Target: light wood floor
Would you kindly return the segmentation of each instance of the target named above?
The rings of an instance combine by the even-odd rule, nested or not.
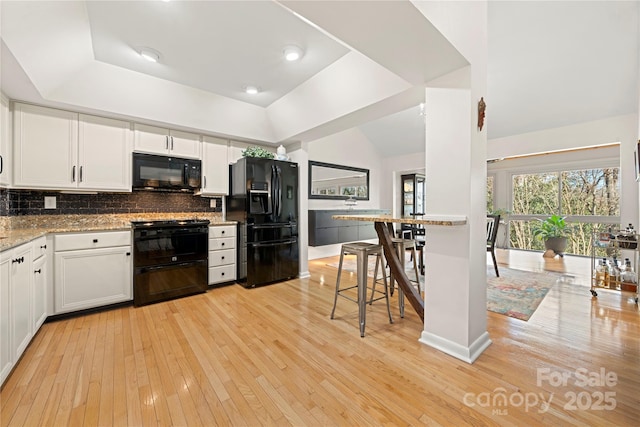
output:
[[[336,270],[325,265],[334,258],[311,261],[311,277],[250,290],[234,285],[195,296],[139,308],[130,307],[44,324],[0,393],[1,425],[50,426],[98,425],[109,426],[197,425],[276,426],[463,425],[638,425],[640,417],[640,311],[627,294],[603,290],[592,300],[587,283],[589,264],[584,258],[545,261],[539,254],[500,251],[498,257],[503,265],[532,270],[550,269],[575,275],[576,279],[562,281],[553,288],[528,322],[488,312],[488,330],[493,343],[472,366],[417,342],[423,327],[409,307],[404,320],[398,316],[396,297],[392,302],[395,324],[389,324],[382,300],[368,309],[365,339],[359,337],[356,305],[341,298],[334,320],[330,320]],[[581,385],[581,373],[601,373],[618,376],[606,384]],[[568,374],[565,386],[538,380],[538,372],[554,378]],[[547,407],[540,404],[542,398],[552,403]],[[344,278],[356,281],[349,273]]]

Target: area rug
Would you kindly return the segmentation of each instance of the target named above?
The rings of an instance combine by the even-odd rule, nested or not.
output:
[[[495,276],[493,265],[487,265],[487,310],[514,318],[526,321],[531,317],[548,292],[562,276],[556,273],[547,272],[539,273],[500,267],[500,277]],[[343,271],[356,272],[355,257],[346,257],[343,263]],[[408,261],[405,267],[405,271],[410,279],[415,275],[412,262]],[[375,258],[370,257],[368,268],[368,276],[373,277]],[[326,264],[337,269],[338,262]],[[420,276],[421,287],[423,287],[424,276]]]

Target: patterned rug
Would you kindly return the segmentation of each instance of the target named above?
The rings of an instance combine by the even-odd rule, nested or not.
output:
[[[538,273],[500,267],[500,277],[495,277],[493,265],[487,265],[487,310],[504,315],[526,321],[531,317],[548,292],[557,282],[561,278],[560,274],[546,272]],[[345,257],[343,264],[343,271],[356,272],[355,257]],[[410,279],[414,277],[412,261],[407,261],[405,271]],[[372,278],[375,265],[375,258],[370,257],[368,267],[368,276]],[[337,269],[338,262],[326,264]],[[420,275],[421,289],[424,285],[424,276]]]

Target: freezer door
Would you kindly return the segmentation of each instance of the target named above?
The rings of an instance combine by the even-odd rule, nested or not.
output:
[[[247,243],[247,280],[245,284],[246,287],[253,287],[257,286],[285,280],[297,277],[299,272],[299,250],[297,238],[287,239],[287,240],[264,242]]]

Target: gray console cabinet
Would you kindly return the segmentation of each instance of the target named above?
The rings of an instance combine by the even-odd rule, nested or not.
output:
[[[374,222],[369,222],[337,220],[332,219],[332,215],[370,215],[389,214],[388,210],[371,209],[367,210],[348,210],[309,210],[309,246],[319,246],[349,242],[373,239],[377,238],[377,234],[374,228]]]

